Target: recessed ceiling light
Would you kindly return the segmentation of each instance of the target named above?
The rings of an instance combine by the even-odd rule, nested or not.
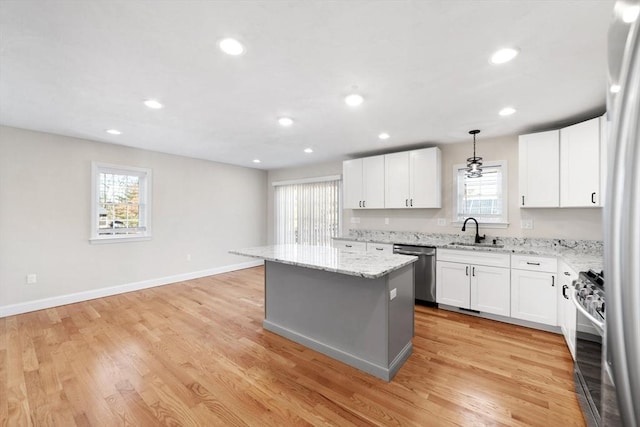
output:
[[[391,138],[389,137],[391,136],[387,133],[380,133],[378,136],[379,139],[384,140]]]
[[[236,56],[241,55],[244,51],[244,46],[240,42],[235,39],[231,38],[227,38],[219,41],[219,46],[222,51],[230,55]]]
[[[154,99],[149,99],[145,101],[144,100],[144,104],[149,108],[154,109],[159,109],[163,108],[163,104]]]
[[[311,148],[307,148],[303,150],[305,151],[303,152],[308,153],[313,153],[313,150]]]
[[[499,111],[499,115],[502,116],[508,116],[513,114],[517,111],[513,108],[511,107],[506,107]]]
[[[350,106],[359,106],[363,101],[364,100],[362,96],[358,94],[352,94],[345,97],[345,103]]]
[[[292,125],[293,124],[293,120],[291,118],[287,117],[280,117],[278,121],[281,126],[287,127]]]
[[[505,48],[497,51],[490,57],[490,62],[494,64],[502,64],[512,60],[518,55],[519,51],[514,48]]]
[[[108,133],[112,135],[121,135],[121,131],[120,131],[116,129],[110,129],[106,131]]]
[[[628,6],[628,7],[624,9],[622,16],[623,21],[626,23],[631,23],[636,21],[640,12],[640,6]]]
[[[254,158],[253,163],[261,163],[261,160],[257,159],[255,159]]]
[[[613,93],[617,93],[621,90],[621,86],[616,84],[614,84],[610,86],[610,92]]]

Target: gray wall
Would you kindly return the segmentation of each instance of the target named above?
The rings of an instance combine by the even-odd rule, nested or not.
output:
[[[264,171],[43,133],[0,126],[0,307],[42,299],[245,263],[248,258],[227,254],[229,249],[266,244],[267,175]],[[93,245],[89,244],[91,161],[96,161],[149,168],[153,169],[153,238],[149,241]],[[26,274],[37,273],[38,284],[25,285]]]
[[[486,162],[494,160],[507,160],[508,164],[509,208],[508,206],[509,224],[508,228],[481,229],[480,234],[485,233],[489,236],[528,237],[603,240],[601,208],[519,209],[518,172],[518,140],[517,135],[494,139],[480,139],[477,144],[477,152]],[[460,225],[451,223],[453,216],[453,165],[464,163],[472,154],[472,142],[439,145],[442,151],[442,209],[417,209],[343,210],[343,234],[347,232],[349,228],[403,231],[414,231],[440,233],[460,233]],[[268,177],[269,182],[336,174],[342,173],[342,162],[337,161],[306,167],[270,171]],[[269,184],[268,221],[269,238],[273,240],[273,189]],[[534,228],[530,230],[520,229],[520,219],[532,219]],[[437,226],[437,218],[445,218],[447,226]],[[475,227],[470,227],[470,234],[475,233]],[[354,217],[361,222],[357,223],[351,222]],[[389,218],[389,225],[385,224],[385,218]],[[547,165],[539,165],[543,169]]]

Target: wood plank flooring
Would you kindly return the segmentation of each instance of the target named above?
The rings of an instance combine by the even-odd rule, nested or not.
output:
[[[574,389],[571,358],[561,336],[436,309],[417,307],[414,353],[389,384],[262,329],[263,309],[263,267],[259,267],[0,319],[0,425],[115,426],[123,425],[142,426],[285,426],[324,425],[349,426],[584,426]]]

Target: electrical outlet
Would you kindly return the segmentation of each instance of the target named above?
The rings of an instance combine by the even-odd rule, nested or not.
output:
[[[186,256],[186,260],[189,261],[191,261],[191,254],[187,254]]]
[[[360,222],[360,218],[358,217],[351,217],[351,223],[354,224],[359,224]]]
[[[437,225],[440,226],[446,226],[446,219],[444,218],[438,218],[437,221]]]
[[[389,218],[385,218],[384,221],[385,225],[389,225]]]
[[[26,283],[29,284],[36,284],[37,282],[37,275],[35,274],[28,274],[26,277]]]
[[[392,300],[396,298],[397,294],[397,288],[394,288],[390,290],[390,300]]]
[[[533,229],[533,220],[531,219],[523,220],[525,219],[521,220],[521,229]]]

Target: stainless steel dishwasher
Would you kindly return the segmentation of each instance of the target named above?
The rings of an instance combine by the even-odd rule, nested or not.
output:
[[[411,245],[395,244],[392,251],[396,254],[411,255],[418,256],[418,261],[414,263],[415,299],[417,303],[433,306],[437,306],[436,301],[436,266],[435,262],[436,248],[432,247],[419,246]]]

